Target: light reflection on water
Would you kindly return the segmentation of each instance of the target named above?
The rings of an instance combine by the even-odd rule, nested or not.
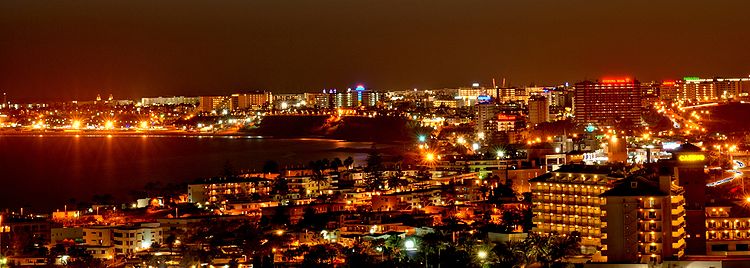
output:
[[[283,166],[300,166],[317,159],[338,157],[342,159],[352,155],[358,164],[363,164],[366,157],[364,153],[341,152],[332,150],[338,148],[370,148],[372,143],[317,139],[266,139],[254,136],[204,136],[130,135],[124,136],[96,135],[35,135],[17,136],[0,136],[0,178],[3,187],[0,196],[0,207],[32,206],[36,208],[51,209],[60,207],[71,198],[79,200],[88,200],[95,194],[109,193],[119,198],[130,198],[130,191],[142,188],[147,182],[184,183],[202,177],[221,175],[228,162],[235,169],[246,168],[260,169],[267,159],[275,160]]]

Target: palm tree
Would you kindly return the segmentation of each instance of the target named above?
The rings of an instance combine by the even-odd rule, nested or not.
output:
[[[334,171],[338,171],[338,169],[344,165],[344,164],[340,158],[336,157],[330,164],[330,168]]]
[[[324,159],[325,160],[311,161],[310,161],[309,165],[312,172],[311,180],[317,184],[318,192],[320,192],[322,183],[327,181],[328,179],[326,175],[325,177],[324,170],[328,160]]]
[[[399,171],[398,171],[387,179],[387,184],[390,189],[394,189],[399,187],[408,185],[408,180],[404,179],[403,176],[403,172]]]
[[[352,168],[352,166],[354,163],[354,159],[350,156],[346,158],[343,163],[347,168]]]

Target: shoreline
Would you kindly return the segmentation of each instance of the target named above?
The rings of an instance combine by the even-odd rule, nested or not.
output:
[[[250,133],[240,132],[236,131],[232,132],[193,132],[176,130],[132,131],[103,131],[99,130],[89,131],[76,131],[72,130],[60,131],[48,131],[40,130],[24,131],[0,130],[0,138],[5,137],[63,137],[86,138],[113,138],[117,137],[136,138],[215,138],[242,139],[262,139],[285,140],[315,140],[328,141],[351,142],[362,142],[383,144],[381,142],[373,141],[351,140],[340,139],[321,136],[286,136],[254,135]]]

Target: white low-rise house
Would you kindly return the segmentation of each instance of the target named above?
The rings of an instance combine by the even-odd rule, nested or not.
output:
[[[161,244],[163,241],[162,234],[163,236],[163,231],[159,223],[143,223],[138,226],[124,226],[116,227],[113,231],[113,237],[115,252],[117,254],[126,254],[126,255],[150,248],[152,244],[157,243]]]
[[[113,245],[112,230],[115,227],[111,226],[90,226],[86,227],[83,227],[83,236],[84,244],[90,246],[109,246]]]
[[[137,225],[119,226],[91,226],[83,228],[83,234],[84,246],[97,258],[112,258],[112,256],[120,254],[129,255],[142,250],[149,249],[153,243],[163,243],[163,229],[159,223],[142,223]]]

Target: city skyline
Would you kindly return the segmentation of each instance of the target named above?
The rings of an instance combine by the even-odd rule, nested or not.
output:
[[[750,139],[750,36],[747,0],[511,1],[392,0],[204,1],[191,0],[133,1],[54,1],[7,0],[0,3],[0,189],[0,267],[162,268],[393,267],[700,268],[745,267],[750,261]]]
[[[432,2],[429,6],[410,1],[402,4],[362,1],[355,3],[342,2],[316,3],[304,1],[294,5],[271,2],[204,4],[191,2],[175,5],[169,2],[120,5],[110,2],[71,4],[67,3],[41,4],[26,2],[4,2],[2,11],[0,45],[0,89],[12,96],[26,95],[36,99],[58,99],[61,95],[80,100],[101,93],[126,97],[147,96],[226,94],[238,89],[262,89],[277,92],[300,92],[367,82],[368,87],[385,89],[454,87],[478,81],[488,82],[493,78],[517,85],[562,83],[570,79],[584,80],[611,75],[631,75],[643,81],[673,79],[686,75],[709,77],[720,75],[745,77],[750,73],[746,63],[750,55],[742,46],[750,35],[744,34],[748,19],[741,12],[748,4],[743,1],[727,1],[706,6],[697,1],[627,2],[588,3],[579,5],[544,1],[534,3]]]

